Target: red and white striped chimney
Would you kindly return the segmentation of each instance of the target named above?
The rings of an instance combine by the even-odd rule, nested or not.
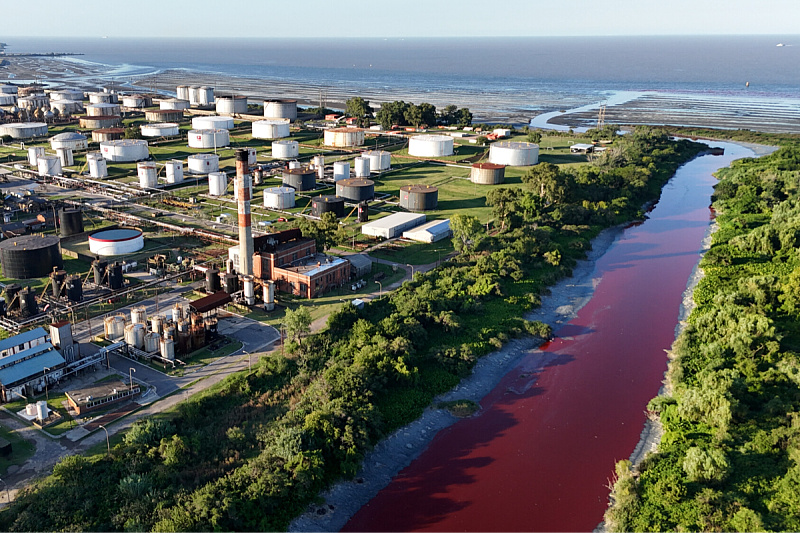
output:
[[[235,184],[237,196],[238,224],[239,228],[239,273],[244,276],[251,276],[253,272],[253,257],[254,249],[251,224],[251,201],[252,177],[249,173],[248,156],[248,149],[237,149],[235,154],[236,172]]]

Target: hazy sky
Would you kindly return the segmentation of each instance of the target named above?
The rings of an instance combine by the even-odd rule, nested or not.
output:
[[[194,0],[184,1],[162,0],[84,0],[75,3],[62,0],[35,0],[35,9],[26,9],[23,3],[2,6],[0,41],[9,40],[14,36],[37,36],[204,37],[410,37],[431,36],[670,35],[693,34],[769,34],[784,35],[800,33],[800,0],[460,0],[376,0],[371,2],[348,0]]]

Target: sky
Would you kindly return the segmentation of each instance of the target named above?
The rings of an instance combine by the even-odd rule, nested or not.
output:
[[[13,36],[96,37],[237,37],[456,37],[545,36],[749,34],[791,35],[800,33],[800,0],[439,0],[376,0],[372,2],[348,0],[195,0],[185,1],[163,0],[84,0],[74,3],[57,0],[36,0],[35,17],[31,10],[8,6],[2,10],[0,41],[9,41]]]

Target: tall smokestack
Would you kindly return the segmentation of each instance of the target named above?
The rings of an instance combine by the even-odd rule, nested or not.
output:
[[[239,273],[244,276],[253,276],[253,257],[254,249],[251,225],[251,210],[250,203],[251,199],[252,179],[249,170],[247,149],[237,149],[235,154],[236,164],[236,171],[235,186],[237,190],[237,200],[239,235]]]

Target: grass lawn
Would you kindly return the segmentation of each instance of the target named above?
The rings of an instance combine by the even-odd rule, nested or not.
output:
[[[377,258],[402,264],[423,265],[442,260],[449,254],[454,251],[453,245],[451,239],[444,239],[437,242],[429,244],[423,243],[404,243],[396,242],[391,245],[384,246],[370,253],[371,256]]]
[[[10,442],[12,447],[12,454],[6,457],[0,457],[0,476],[5,476],[9,466],[14,465],[20,465],[35,453],[35,446],[32,442],[28,441],[20,436],[14,431],[4,426],[0,426],[0,436]]]

